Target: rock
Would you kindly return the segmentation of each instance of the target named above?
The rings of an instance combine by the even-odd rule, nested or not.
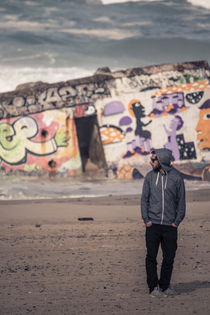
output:
[[[25,266],[24,270],[26,271],[30,271],[30,269],[31,269],[29,265]]]
[[[80,221],[92,221],[95,219],[91,217],[82,217],[77,219]]]
[[[41,227],[41,224],[35,224],[36,229],[37,228]]]

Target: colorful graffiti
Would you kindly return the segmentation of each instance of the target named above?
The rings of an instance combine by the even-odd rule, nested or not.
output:
[[[193,75],[185,74],[183,75],[182,75],[179,81],[181,85],[182,84],[183,85],[189,83],[194,83],[199,81],[203,81],[203,77],[199,75]]]
[[[209,168],[206,163],[200,168],[197,167],[198,162],[191,162],[200,158],[200,150],[208,150],[210,147],[210,126],[209,122],[210,116],[210,100],[205,102],[201,106],[201,102],[205,96],[205,92],[208,88],[208,81],[189,77],[185,77],[185,84],[174,85],[164,89],[157,89],[154,94],[154,89],[145,89],[139,93],[139,98],[135,98],[126,101],[128,105],[123,107],[119,105],[121,102],[114,101],[114,105],[118,103],[119,108],[116,110],[110,108],[106,109],[106,115],[103,116],[102,122],[104,122],[105,116],[112,115],[112,125],[107,124],[103,124],[101,129],[104,146],[111,143],[121,142],[121,146],[116,150],[106,150],[106,156],[108,161],[107,176],[112,172],[112,176],[122,179],[138,179],[144,177],[150,169],[148,165],[147,156],[152,148],[159,147],[164,147],[171,150],[176,162],[175,166],[183,175],[187,179],[194,179],[199,180],[208,178]],[[195,114],[199,107],[200,113],[199,120],[196,127]],[[106,129],[106,140],[103,128],[111,128],[110,130]],[[182,169],[180,165],[189,165]],[[196,131],[198,143],[196,143]],[[183,164],[178,164],[181,160]],[[109,136],[112,133],[113,138]]]
[[[152,95],[153,103],[153,108],[150,114],[150,118],[167,116],[169,114],[175,114],[183,111],[187,109],[187,107],[185,104],[185,97],[184,93],[186,93],[186,100],[191,104],[195,104],[199,103],[202,98],[204,94],[203,90],[207,89],[208,85],[208,80],[205,80],[196,82],[180,85],[169,87],[165,89],[159,90]]]
[[[11,124],[7,123],[0,123],[0,156],[2,160],[9,164],[15,165],[16,164],[25,163],[27,156],[27,151],[34,155],[48,155],[56,152],[58,147],[67,146],[67,143],[70,137],[67,132],[69,131],[59,130],[55,133],[54,137],[46,141],[38,142],[33,141],[33,138],[37,135],[38,131],[38,126],[35,120],[31,117],[23,117],[16,120]],[[42,131],[43,139],[45,133],[47,133],[47,129],[46,131]]]
[[[201,150],[210,150],[210,99],[208,99],[208,100],[204,102],[202,106],[200,106],[199,120],[196,127],[197,134],[198,146]]]
[[[184,93],[180,92],[175,93],[163,94],[159,96],[153,96],[153,109],[150,113],[149,115],[151,118],[167,116],[169,114],[174,114],[185,110],[188,108],[185,106],[184,97]]]
[[[107,168],[106,173],[121,178],[143,178],[149,170],[147,156],[152,148],[163,147],[171,149],[175,158],[176,167],[189,178],[208,178],[209,170],[210,133],[209,129],[210,109],[209,92],[210,88],[208,80],[209,69],[205,63],[188,64],[180,65],[171,65],[155,66],[144,69],[132,69],[112,74],[99,76],[50,85],[40,83],[32,85],[29,89],[25,86],[11,93],[7,93],[0,98],[0,163],[1,169],[9,170],[40,171],[44,170],[74,174],[76,170],[81,169],[81,153],[84,147],[89,159],[89,142],[91,142],[91,152],[99,150],[102,139],[106,160],[103,164]],[[100,124],[100,135],[95,131],[95,137],[101,141],[92,141],[91,137],[83,137],[86,132],[80,120],[86,121],[91,118],[95,119],[90,129],[96,129]],[[94,161],[101,158],[102,154],[94,154]],[[200,169],[199,166],[204,163]]]
[[[125,165],[126,166],[122,166],[118,167],[117,172],[117,177],[120,179],[139,179],[143,178],[146,174],[143,176],[142,172],[143,168],[148,170],[144,173],[147,173],[150,169],[150,167],[148,166],[139,165],[135,166]]]
[[[143,155],[148,154],[151,148],[151,132],[143,128],[146,127],[150,124],[151,124],[152,120],[150,120],[146,123],[144,123],[142,119],[146,118],[145,110],[144,106],[141,104],[140,100],[136,99],[133,99],[129,102],[128,107],[128,111],[131,117],[135,118],[136,124],[134,134],[133,136],[133,129],[130,127],[127,128],[125,132],[126,136],[127,151],[123,156],[123,158],[128,158],[134,155],[143,154]],[[124,121],[127,121],[127,124],[131,124],[132,120],[127,118],[130,118],[126,116],[119,121],[121,122],[124,118]],[[135,134],[135,139],[134,137]]]
[[[107,144],[119,142],[123,140],[124,138],[122,129],[118,127],[111,125],[102,125],[100,129],[102,140],[102,142],[103,144]]]
[[[74,113],[73,117],[76,118],[85,117],[93,115],[97,114],[96,113],[96,109],[94,104],[85,104],[81,105],[76,105],[74,108]]]
[[[199,92],[195,92],[186,94],[186,100],[191,104],[196,104],[200,102],[204,94],[204,91],[197,91]]]
[[[145,123],[143,123],[142,118],[146,117],[145,113],[145,109],[139,100],[134,99],[133,101],[132,99],[128,105],[128,109],[132,117],[133,115],[136,119],[136,124],[135,135],[145,139],[151,139],[151,132],[147,130],[144,130],[143,127],[145,127],[149,125],[152,121],[150,120],[149,122]]]
[[[100,127],[100,131],[103,145],[104,144],[109,144],[123,141],[124,140],[124,136],[123,131],[119,126],[112,124],[104,124]],[[122,113],[126,110],[122,102],[118,101],[111,101],[104,106],[103,112],[103,116],[108,117],[112,117],[113,115],[117,115]],[[120,125],[124,125],[126,124],[122,122]]]
[[[184,123],[182,119],[179,115],[177,115],[171,120],[170,125],[168,130],[165,124],[163,124],[163,126],[165,131],[168,137],[168,141],[167,142],[164,146],[165,148],[170,149],[173,153],[175,160],[179,160],[180,158],[180,154],[178,145],[176,137],[176,132],[181,129]]]
[[[176,160],[196,159],[196,152],[194,142],[185,142],[184,135],[182,134],[177,135],[176,132],[182,128],[184,123],[183,119],[178,115],[175,115],[173,119],[171,120],[170,125],[168,130],[165,124],[163,124],[163,126],[165,131],[168,137],[168,140],[166,144],[164,144],[164,147],[170,149],[172,152],[175,159]]]
[[[176,140],[178,145],[180,155],[179,160],[188,160],[195,159],[197,158],[196,153],[195,145],[193,141],[189,142],[185,142],[185,139],[183,134],[181,134],[176,136]]]
[[[46,111],[46,112],[24,117],[2,121],[0,124],[0,149],[1,169],[5,169],[6,171],[15,170],[23,170],[28,171],[39,170],[56,171],[61,168],[65,168],[64,165],[66,162],[66,171],[70,171],[73,163],[75,168],[79,168],[81,164],[79,154],[74,123],[73,119],[70,119],[69,113],[65,113],[57,111]]]
[[[202,91],[208,88],[209,82],[208,84],[208,80],[203,80],[201,81],[193,82],[185,84],[176,85],[167,87],[168,88],[158,90],[153,96],[159,96],[164,94],[177,93],[190,93],[200,91]]]

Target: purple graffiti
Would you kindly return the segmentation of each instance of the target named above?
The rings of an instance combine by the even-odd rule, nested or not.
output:
[[[153,109],[149,115],[151,117],[158,117],[162,114],[174,114],[185,109],[186,109],[185,103],[184,100],[184,93],[180,92],[176,93],[174,93],[164,94],[160,96],[156,97],[153,97]]]
[[[166,133],[168,136],[168,141],[164,146],[165,148],[170,149],[173,153],[175,160],[179,160],[180,158],[180,154],[178,144],[176,138],[176,132],[181,129],[184,123],[182,119],[179,115],[176,115],[171,121],[168,130],[164,123],[163,126]]]

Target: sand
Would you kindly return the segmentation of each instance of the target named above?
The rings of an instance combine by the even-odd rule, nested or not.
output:
[[[0,289],[0,314],[63,314],[78,315],[121,314],[125,315],[142,314],[191,314],[199,314],[206,315],[210,314],[210,266],[209,262],[210,250],[210,197],[208,191],[197,191],[187,193],[187,214],[179,229],[179,245],[175,261],[172,279],[172,284],[177,291],[178,296],[163,298],[151,298],[148,294],[145,273],[145,242],[144,238],[145,228],[140,216],[139,201],[139,196],[111,196],[103,198],[83,198],[60,200],[0,201],[0,270],[1,274]],[[89,221],[78,221],[83,217],[88,217],[94,219]],[[159,253],[158,259],[160,268],[161,253]]]

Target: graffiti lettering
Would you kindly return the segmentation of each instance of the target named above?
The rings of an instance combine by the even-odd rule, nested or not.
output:
[[[0,124],[0,158],[9,164],[14,165],[25,163],[27,155],[27,152],[37,155],[48,155],[54,153],[57,149],[57,147],[66,146],[69,139],[69,137],[65,132],[61,130],[57,132],[53,138],[43,142],[35,142],[30,139],[34,138],[38,132],[38,126],[36,122],[33,118],[29,117],[24,117],[16,120],[12,125],[4,122]]]
[[[24,106],[25,104],[25,98],[23,97],[15,97],[13,100],[13,105],[19,108],[20,107]]]
[[[73,87],[69,86],[67,87],[63,87],[59,89],[58,93],[61,97],[62,100],[65,101],[69,100],[70,97],[76,96],[76,91]]]
[[[2,110],[5,110],[5,113],[1,116],[9,117],[17,116],[23,113],[24,114],[39,112],[43,110],[50,109],[65,107],[69,107],[78,104],[82,104],[91,102],[96,100],[100,97],[104,97],[105,95],[110,96],[110,92],[105,81],[100,83],[94,83],[84,84],[78,85],[74,87],[70,86],[56,87],[52,87],[45,90],[39,94],[34,95],[30,95],[26,97],[22,96],[16,96],[8,101],[3,102]]]
[[[38,99],[39,103],[43,106],[47,104],[57,105],[56,104],[56,103],[59,99],[60,101],[60,96],[58,94],[58,89],[56,88],[51,88],[47,90],[46,90],[42,93],[39,95]]]
[[[47,94],[46,96],[45,103],[56,103],[59,99],[60,101],[60,97],[58,93],[58,89],[56,88],[51,88],[47,90]]]
[[[26,99],[26,104],[29,105],[35,105],[37,103],[37,99],[33,96],[28,96]]]
[[[3,102],[2,107],[3,107],[5,111],[4,115],[5,117],[16,116],[20,115],[21,113],[25,112],[25,108],[23,107],[19,107],[13,106],[13,100],[8,101],[10,102]]]

